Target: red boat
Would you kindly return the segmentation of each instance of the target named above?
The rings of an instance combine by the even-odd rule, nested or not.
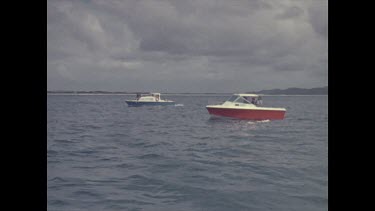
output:
[[[280,120],[284,119],[285,114],[286,110],[285,108],[261,107],[262,103],[262,97],[258,95],[254,94],[235,94],[221,105],[207,105],[206,107],[210,115],[228,117],[240,119],[259,120]]]

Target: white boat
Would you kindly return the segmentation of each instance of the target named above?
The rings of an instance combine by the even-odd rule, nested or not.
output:
[[[161,99],[160,94],[161,93],[150,93],[148,94],[137,94],[135,100],[128,100],[124,101],[129,105],[127,106],[146,106],[153,105],[151,106],[158,105],[175,105],[175,102],[170,100],[164,99],[166,100]]]
[[[206,108],[210,115],[221,116],[241,119],[260,120],[283,120],[287,109],[283,108],[261,107],[262,103],[262,96],[254,94],[235,94],[227,100],[222,104],[218,105],[207,105]]]

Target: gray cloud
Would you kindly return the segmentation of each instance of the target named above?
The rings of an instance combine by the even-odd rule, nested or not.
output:
[[[308,87],[323,86],[327,84],[327,0],[306,0],[302,1],[286,0],[271,0],[235,1],[213,0],[170,1],[166,0],[152,1],[133,0],[125,1],[116,0],[96,1],[87,1],[49,0],[47,4],[47,21],[48,89],[78,89],[131,90],[144,89],[170,91],[227,91],[244,91],[268,88],[283,88],[299,86]]]
[[[298,17],[303,15],[304,12],[303,9],[300,8],[296,6],[294,6],[286,8],[284,12],[283,13],[276,16],[276,18],[283,19],[289,19],[298,18]]]
[[[328,21],[327,23],[328,15],[328,5],[327,1],[317,1],[316,3],[312,4],[308,7],[309,21],[315,31],[316,32],[325,37],[328,37]]]

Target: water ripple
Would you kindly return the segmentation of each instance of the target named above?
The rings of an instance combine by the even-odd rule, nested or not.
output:
[[[47,114],[48,118],[47,135],[47,176],[48,210],[189,210],[327,210],[328,184],[328,146],[327,141],[328,129],[328,101],[326,97],[293,97],[267,96],[267,104],[287,108],[286,120],[280,121],[252,121],[210,117],[205,107],[210,102],[221,102],[229,96],[172,96],[168,97],[185,106],[129,108],[123,100],[128,96],[90,95],[86,96],[48,96]]]

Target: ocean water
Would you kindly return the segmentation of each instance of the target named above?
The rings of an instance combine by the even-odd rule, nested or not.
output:
[[[287,111],[285,119],[281,121],[255,121],[211,118],[204,106],[222,102],[230,96],[163,96],[182,105],[177,106],[157,107],[127,107],[124,101],[134,96],[114,95],[47,95],[47,210],[179,210],[286,210],[290,211],[328,210],[328,96],[267,96],[263,98],[264,106],[285,107]]]

